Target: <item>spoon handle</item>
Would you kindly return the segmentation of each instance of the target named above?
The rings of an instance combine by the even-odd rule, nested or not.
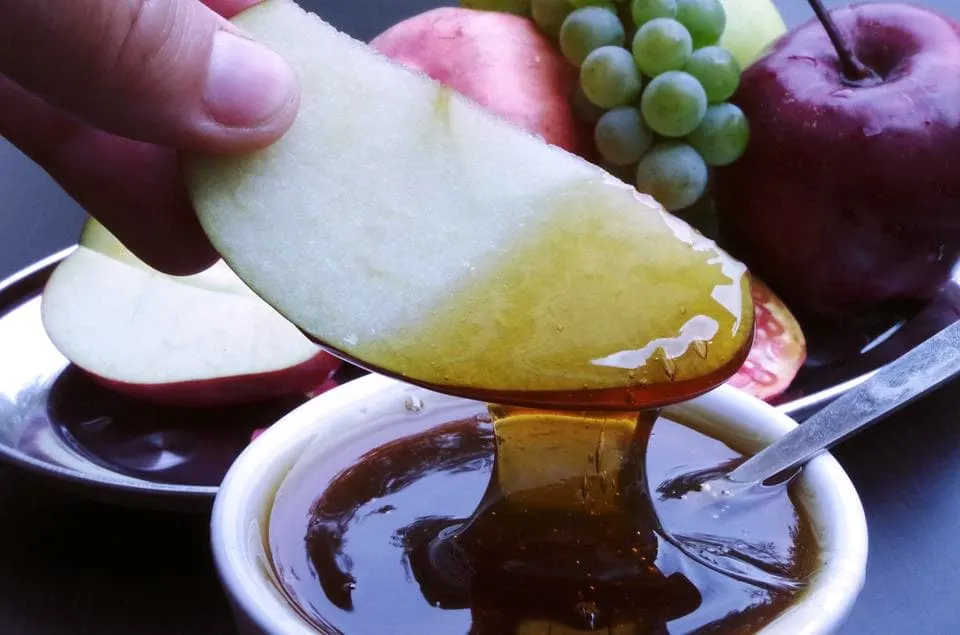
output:
[[[810,417],[801,425],[749,459],[727,475],[730,480],[743,483],[761,482],[788,469],[801,465],[814,456],[898,410],[929,391],[960,374],[960,322],[949,326],[876,372],[871,378]]]

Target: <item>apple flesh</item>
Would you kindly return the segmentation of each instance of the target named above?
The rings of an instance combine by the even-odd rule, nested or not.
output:
[[[299,75],[303,91],[298,119],[281,140],[265,150],[241,156],[184,155],[184,176],[201,224],[233,270],[262,297],[313,338],[372,369],[440,390],[481,398],[494,396],[513,403],[623,408],[624,401],[602,402],[611,390],[641,405],[678,400],[714,387],[731,376],[745,357],[752,333],[752,304],[745,267],[652,200],[581,158],[543,142],[431,78],[397,64],[285,0],[267,0],[234,18],[240,26],[287,58]]]
[[[960,226],[955,209],[960,198],[960,174],[950,157],[960,156],[960,28],[948,19],[921,8],[895,4],[866,4],[836,10],[831,14],[860,60],[879,74],[879,81],[849,82],[841,75],[837,56],[822,26],[814,20],[781,39],[769,54],[746,70],[734,101],[744,110],[751,127],[751,141],[742,159],[717,171],[715,197],[722,242],[780,294],[797,315],[835,322],[858,319],[888,305],[931,297],[945,280],[960,253]]]
[[[530,20],[506,13],[445,7],[431,10],[394,25],[371,42],[372,47],[399,63],[422,72],[550,143],[572,152],[584,154],[592,151],[590,132],[577,123],[570,101],[578,80],[576,70]]]
[[[222,261],[205,271],[189,277],[174,277],[157,272],[138,259],[96,221],[89,220],[76,250],[57,267],[44,289],[41,307],[43,323],[49,338],[64,356],[96,381],[126,395],[165,404],[191,406],[224,405],[308,393],[321,386],[338,368],[342,362],[311,342],[291,324],[251,292]]]

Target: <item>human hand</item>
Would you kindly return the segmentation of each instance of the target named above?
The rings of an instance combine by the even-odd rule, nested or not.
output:
[[[79,203],[147,263],[171,274],[191,274],[213,263],[217,256],[201,230],[179,176],[177,149],[226,153],[260,148],[278,139],[293,122],[300,96],[296,76],[279,56],[247,38],[226,19],[260,0],[5,0],[0,11],[0,133],[46,170]]]

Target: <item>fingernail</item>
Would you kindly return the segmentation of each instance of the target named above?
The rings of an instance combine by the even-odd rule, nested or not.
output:
[[[231,127],[254,127],[270,119],[296,99],[297,83],[295,74],[283,58],[260,44],[225,31],[218,31],[214,36],[203,99],[209,112],[220,124]]]

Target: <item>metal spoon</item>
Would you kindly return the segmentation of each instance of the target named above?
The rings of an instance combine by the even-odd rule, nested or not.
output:
[[[761,483],[798,467],[814,457],[893,413],[960,374],[960,321],[947,327],[895,360],[880,369],[868,380],[837,399],[807,419],[802,424],[732,470],[713,470],[681,476],[661,484],[657,491],[664,497],[677,497],[699,489],[705,484],[730,490],[732,485],[737,489]]]
[[[774,479],[783,482],[795,475],[798,468],[812,458],[884,418],[960,374],[960,322],[949,326],[876,372],[871,378],[810,417],[801,425],[736,467],[730,464],[681,475],[663,483],[656,489],[662,500],[685,498],[692,495],[716,497],[720,491],[726,501]],[[709,535],[687,535],[669,532],[663,527],[663,536],[683,552],[702,564],[726,575],[773,590],[795,590],[802,584],[785,576],[776,562],[765,563],[762,551],[744,541]]]
[[[949,326],[876,372],[869,380],[849,392],[806,420],[803,424],[755,455],[726,475],[726,479],[738,483],[758,483],[801,465],[813,457],[888,416],[960,374],[960,322]]]
[[[822,396],[832,394],[827,400],[831,400],[869,379],[878,369],[903,355],[951,324],[960,321],[960,271],[955,271],[928,303],[917,313],[881,336],[860,353],[848,359],[817,368],[793,386],[779,398],[778,403],[789,404],[787,410],[791,417],[801,421],[823,406]]]

